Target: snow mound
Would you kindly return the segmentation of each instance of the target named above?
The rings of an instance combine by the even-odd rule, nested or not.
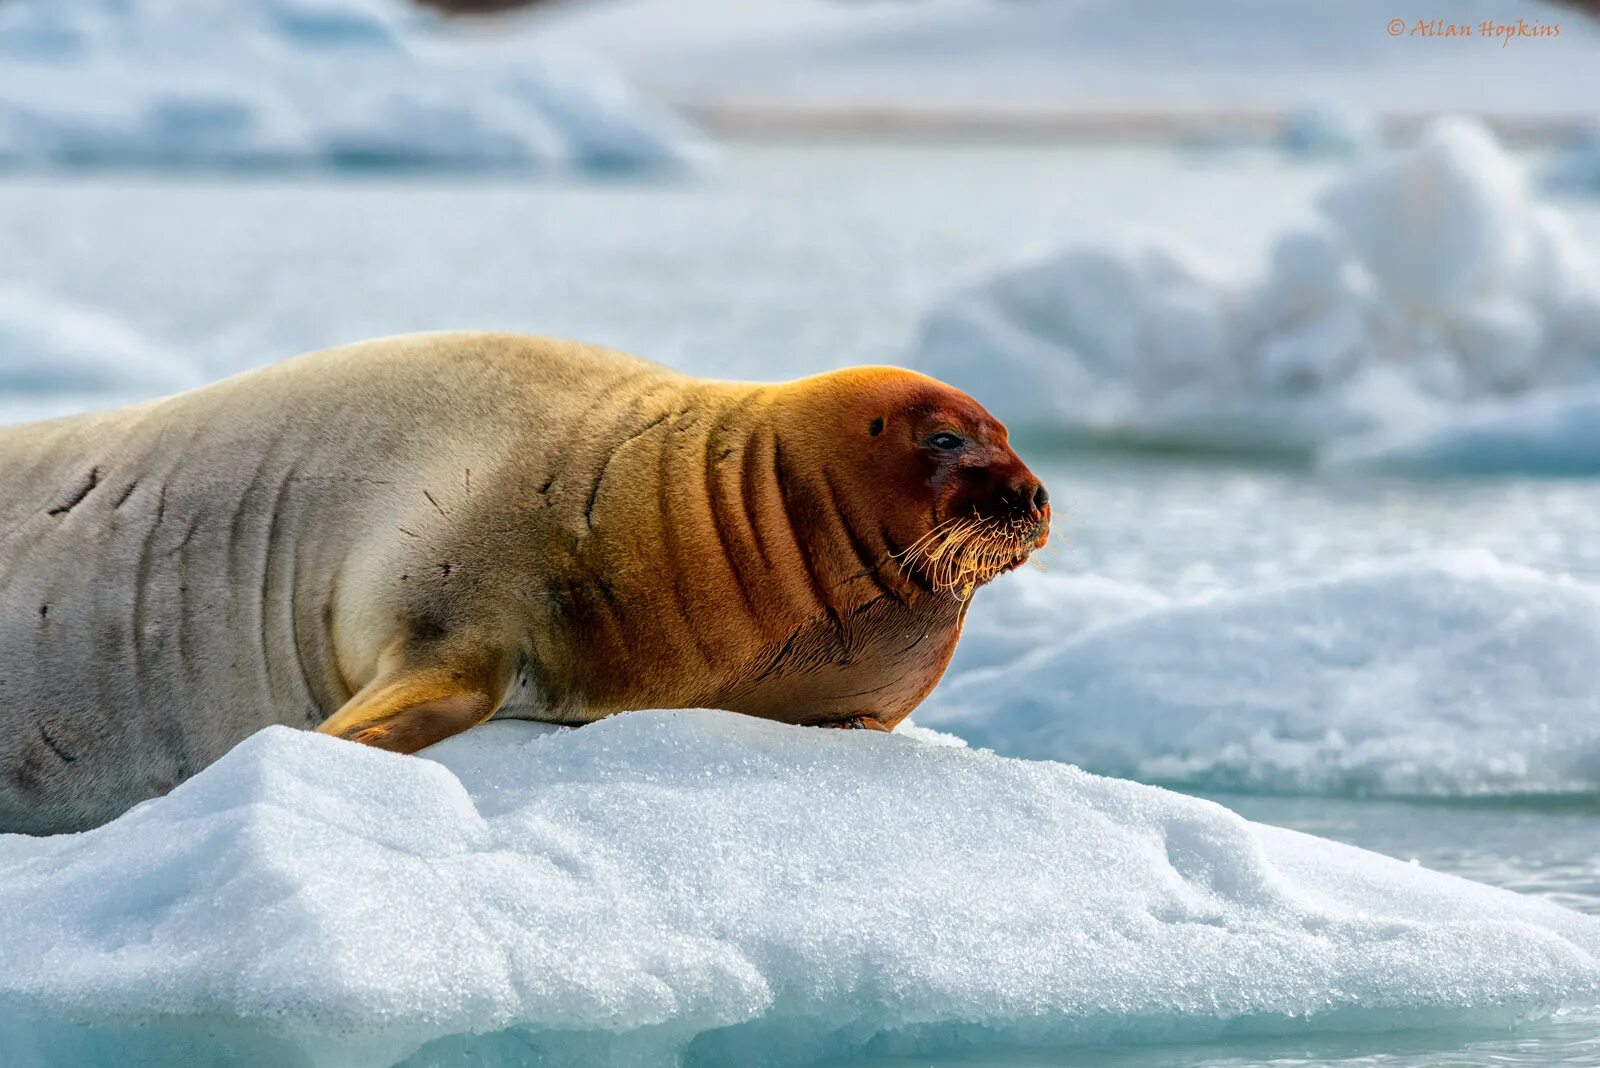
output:
[[[497,1063],[760,1065],[801,1062],[861,1049],[891,1052],[998,1043],[1162,1039],[1243,1032],[1495,1022],[1600,996],[1600,920],[1288,830],[1254,825],[1214,804],[1049,763],[1018,761],[891,736],[817,731],[703,712],[633,714],[571,732],[494,723],[411,760],[283,727],[263,731],[196,778],[97,831],[48,839],[0,837],[0,1032],[14,1058],[69,1051],[81,1062],[208,1063],[229,1057],[306,1064]]]
[[[38,418],[185,389],[201,384],[199,366],[142,338],[117,321],[94,310],[78,307],[27,289],[0,286],[0,423]]]
[[[1096,771],[1201,788],[1368,795],[1419,796],[1590,793],[1600,791],[1600,697],[1593,685],[1594,664],[1600,661],[1600,588],[1501,563],[1485,553],[1430,554],[1356,568],[1317,582],[1291,584],[1160,608],[1078,634],[1005,663],[956,675],[918,711],[918,722],[1008,755],[1072,761]]]
[[[1096,436],[1210,448],[1316,453],[1331,441],[1447,418],[1467,407],[1600,381],[1600,273],[1559,214],[1529,198],[1521,171],[1481,125],[1461,118],[1435,122],[1412,149],[1358,169],[1320,197],[1321,225],[1287,232],[1276,241],[1265,276],[1246,281],[1178,247],[1079,248],[981,283],[938,306],[925,322],[911,361],[920,370],[981,390],[993,410],[1014,423]]]
[[[15,0],[0,6],[0,161],[17,165],[264,166],[625,167],[688,162],[701,148],[679,120],[641,104],[607,73],[588,65],[530,56],[515,61],[479,54],[430,31],[431,17],[390,0]]]

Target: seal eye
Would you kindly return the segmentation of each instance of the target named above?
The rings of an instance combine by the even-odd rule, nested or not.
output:
[[[928,446],[936,450],[949,452],[958,450],[966,445],[966,440],[953,432],[943,431],[933,435],[925,442]]]

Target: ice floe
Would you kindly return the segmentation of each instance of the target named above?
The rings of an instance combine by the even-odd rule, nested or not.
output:
[[[1286,232],[1274,244],[1263,276],[1247,280],[1171,243],[1070,249],[1049,260],[1001,273],[947,299],[927,317],[911,358],[914,367],[981,391],[991,409],[1015,424],[1117,439],[1211,448],[1318,453],[1331,442],[1446,422],[1460,412],[1600,383],[1600,271],[1559,213],[1529,196],[1523,173],[1479,123],[1448,118],[1431,126],[1413,148],[1356,169],[1319,197],[1320,223]]]
[[[512,59],[484,54],[432,30],[430,15],[389,0],[15,0],[0,6],[0,162],[15,165],[113,165],[235,167],[331,166],[532,167],[622,168],[687,162],[701,154],[700,144],[681,121],[634,98],[613,76],[589,62],[527,55]]]
[[[0,837],[0,1038],[20,1062],[68,1050],[77,1063],[215,1063],[231,1058],[318,1065],[497,1064],[779,1065],[863,1050],[886,1053],[1063,1041],[1151,1041],[1268,1031],[1490,1024],[1600,997],[1600,922],[1554,905],[1290,831],[1250,823],[1214,804],[1048,762],[1022,761],[889,735],[794,728],[722,713],[633,713],[572,732],[493,723],[411,759],[281,727],[259,733],[199,776],[98,831],[46,839]]]
[[[1584,793],[1600,792],[1600,697],[1593,684],[1594,665],[1600,661],[1600,588],[1499,561],[1486,553],[1460,550],[1363,564],[1321,579],[1160,605],[1051,643],[1015,647],[1012,657],[955,673],[917,713],[918,722],[1008,755],[1071,761],[1095,771],[1191,787],[1357,795],[1430,796]],[[1012,603],[995,606],[1012,632],[1042,631],[1052,615],[1069,627],[1077,612],[1069,596],[1027,607]],[[980,634],[990,638],[1000,627],[978,599],[971,612]]]

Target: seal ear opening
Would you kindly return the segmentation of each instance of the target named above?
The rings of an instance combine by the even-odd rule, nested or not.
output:
[[[405,669],[380,676],[357,693],[337,712],[316,729],[320,732],[397,753],[411,754],[489,719],[503,702],[509,682],[486,664]]]
[[[882,433],[886,423],[882,417],[872,419],[869,425],[869,434],[872,436],[877,436]]]

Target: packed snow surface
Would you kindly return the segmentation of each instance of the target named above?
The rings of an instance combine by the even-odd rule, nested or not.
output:
[[[950,298],[928,315],[910,362],[918,368],[981,392],[993,411],[1014,423],[1100,436],[1197,447],[1315,453],[1332,441],[1445,423],[1460,412],[1600,382],[1600,270],[1559,213],[1529,196],[1522,173],[1483,127],[1465,119],[1447,119],[1434,124],[1413,148],[1355,170],[1320,196],[1321,222],[1278,237],[1264,277],[1244,280],[1171,243],[1070,249],[1042,263],[1005,271]]]
[[[31,165],[260,166],[462,166],[615,168],[686,161],[700,151],[681,122],[634,99],[610,74],[592,63],[533,56],[506,59],[480,54],[433,31],[428,15],[390,0],[28,0],[0,4],[0,163]]]
[[[1071,594],[986,606],[980,594],[968,619],[983,648],[995,649],[1004,634],[1044,631],[1053,622],[1065,638],[1015,644],[1010,658],[992,655],[956,671],[917,713],[918,722],[1008,755],[1069,761],[1099,772],[1201,788],[1408,796],[1587,793],[1600,792],[1600,697],[1592,681],[1600,653],[1600,588],[1499,561],[1485,553],[1460,550],[1359,565],[1317,581],[1301,581],[1184,602],[1136,604],[1094,626],[1103,599],[1080,608]]]
[[[70,1049],[80,1063],[205,1063],[230,1056],[309,1064],[382,1065],[416,1054],[412,1063],[783,1064],[861,1049],[890,1052],[1000,1043],[1165,1039],[1270,1030],[1503,1023],[1525,1013],[1600,999],[1600,921],[1542,902],[1243,818],[1206,802],[1077,770],[892,736],[788,727],[724,713],[633,713],[572,732],[494,723],[410,759],[283,727],[265,730],[189,782],[94,832],[46,839],[0,837],[0,1035],[14,1058]]]

